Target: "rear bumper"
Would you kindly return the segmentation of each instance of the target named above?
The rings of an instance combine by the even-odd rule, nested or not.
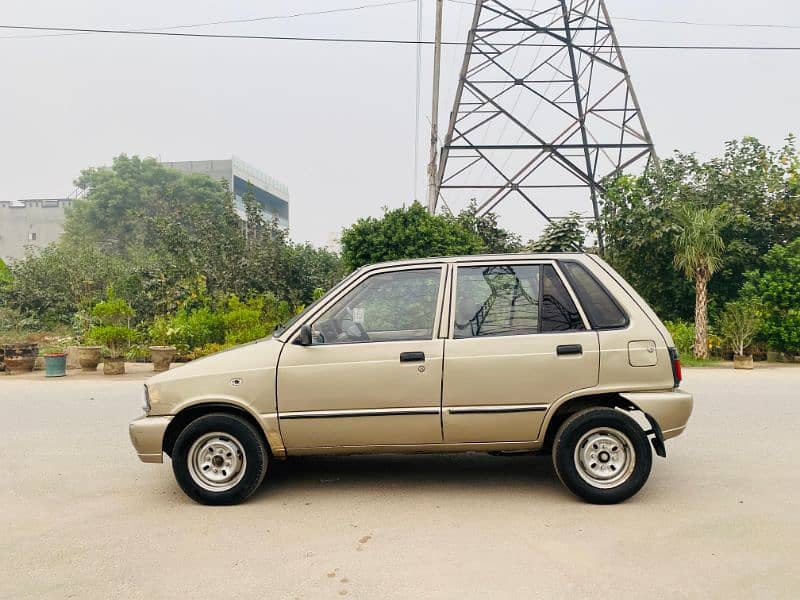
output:
[[[162,445],[165,432],[172,416],[161,416],[159,417],[143,417],[130,423],[129,428],[130,439],[141,461],[148,463],[163,463],[163,458]]]
[[[671,391],[622,393],[621,396],[633,404],[654,419],[659,426],[663,435],[663,439],[669,439],[680,435],[685,429],[693,408],[693,398],[691,394],[677,388]]]

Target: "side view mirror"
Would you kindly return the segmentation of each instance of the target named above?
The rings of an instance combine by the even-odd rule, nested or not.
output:
[[[294,340],[293,339],[293,344],[303,346],[312,346],[312,331],[309,325],[302,325],[298,334]]]

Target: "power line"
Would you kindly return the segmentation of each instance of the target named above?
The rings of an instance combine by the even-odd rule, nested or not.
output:
[[[800,25],[765,23],[745,23],[723,22],[707,22],[687,20],[678,20],[657,18],[623,17],[615,16],[614,21],[621,20],[626,21],[643,22],[665,24],[675,24],[695,26],[721,27],[742,28],[765,28],[788,29],[800,29]],[[464,0],[447,0],[453,4],[474,5],[474,1]],[[525,8],[519,7],[510,9],[524,14]]]
[[[272,20],[287,20],[301,17],[325,15],[330,14],[352,12],[368,9],[407,4],[414,2],[418,2],[422,0],[395,0],[374,4],[367,4],[358,6],[337,8],[314,11],[291,13],[283,15],[277,15],[214,21],[191,24],[176,25],[172,26],[143,28],[143,31],[153,32],[221,25],[260,22]],[[45,35],[13,36],[7,36],[1,39],[26,39],[48,37],[58,37],[76,35],[82,35],[89,32],[73,32],[69,33],[60,33]]]
[[[307,42],[371,44],[378,45],[434,45],[434,41],[426,40],[358,38],[300,36],[289,36],[234,34],[188,33],[169,31],[158,31],[131,29],[114,29],[11,25],[0,25],[0,29],[38,31],[46,31],[163,37],[210,39],[228,39]],[[654,44],[634,43],[617,46],[622,49],[643,50],[680,50],[731,51],[800,51],[800,46],[719,45],[678,43],[668,44]],[[528,46],[533,47],[563,47],[565,44],[553,43],[532,43],[519,44],[509,43],[492,43],[496,47]],[[453,46],[464,46],[467,42],[455,41],[441,41],[442,45]],[[591,44],[579,44],[575,47],[590,50],[597,48]]]
[[[683,20],[653,19],[649,18],[627,17],[622,17],[614,16],[615,21],[621,20],[625,21],[655,23],[664,24],[675,24],[695,26],[720,27],[737,28],[763,28],[786,29],[800,29],[800,25],[785,24],[753,23],[733,23],[711,22],[702,22]]]

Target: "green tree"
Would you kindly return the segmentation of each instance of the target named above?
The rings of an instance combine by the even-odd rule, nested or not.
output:
[[[800,237],[786,245],[776,245],[764,256],[764,268],[759,271],[752,271],[747,274],[747,281],[742,290],[743,296],[756,298],[761,304],[764,316],[763,333],[770,348],[794,355],[800,354]]]
[[[673,242],[675,254],[674,265],[685,272],[686,277],[693,281],[695,286],[695,337],[694,352],[695,358],[708,358],[708,304],[707,287],[712,275],[720,269],[722,262],[722,253],[725,246],[720,233],[728,218],[725,204],[709,209],[684,206],[676,212],[678,233]]]
[[[520,252],[523,246],[519,236],[500,227],[497,220],[497,215],[491,212],[478,216],[478,206],[474,199],[456,216],[452,218],[459,225],[475,234],[482,242],[484,252],[494,254]]]
[[[70,324],[73,316],[79,309],[88,307],[101,299],[108,285],[123,278],[126,268],[124,261],[102,252],[90,245],[75,246],[63,244],[52,244],[38,252],[28,252],[25,257],[12,265],[13,280],[7,287],[6,296],[10,305],[20,310],[28,317],[34,317],[44,326],[60,324]]]
[[[343,278],[345,273],[342,261],[338,255],[325,248],[316,248],[307,242],[300,244],[288,244],[284,252],[285,266],[284,289],[280,295],[295,305],[303,305],[312,302],[315,298],[315,289],[327,290]]]
[[[236,267],[241,264],[245,245],[240,220],[234,212],[229,189],[205,175],[186,175],[168,168],[151,158],[143,159],[121,155],[113,159],[112,166],[84,170],[75,184],[88,190],[84,200],[78,201],[66,220],[64,242],[73,246],[93,245],[111,255],[127,258],[168,286],[180,287],[182,281],[199,273],[203,274],[211,292],[235,288],[242,279]]]
[[[341,237],[342,249],[342,257],[347,268],[354,269],[366,264],[384,261],[437,256],[475,254],[483,251],[484,244],[477,234],[461,225],[451,217],[439,215],[430,215],[421,204],[415,202],[409,206],[386,211],[381,218],[368,217],[360,219],[352,226],[344,230]]]
[[[539,253],[558,252],[583,252],[586,233],[581,222],[580,213],[572,212],[566,218],[550,221],[539,238],[531,242],[528,247],[531,252]]]
[[[787,243],[800,235],[800,166],[794,140],[791,136],[782,148],[774,150],[751,138],[728,142],[722,156],[703,162],[694,155],[678,153],[662,162],[660,170],[650,169],[640,176],[624,175],[605,183],[601,211],[601,222],[606,250],[605,258],[628,280],[663,317],[669,319],[690,318],[693,292],[691,284],[672,268],[673,251],[672,240],[677,233],[674,214],[681,206],[688,205],[710,208],[724,204],[728,205],[731,217],[719,233],[725,243],[722,268],[709,284],[710,308],[713,315],[726,302],[736,298],[744,281],[744,272],[762,267],[762,258],[773,245]]]

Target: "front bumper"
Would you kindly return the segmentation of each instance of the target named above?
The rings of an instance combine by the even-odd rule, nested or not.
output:
[[[131,441],[141,461],[148,463],[163,463],[163,458],[162,445],[165,432],[172,416],[159,416],[157,417],[143,417],[130,423],[129,430]]]
[[[677,388],[669,391],[649,392],[638,392],[624,393],[620,395],[656,421],[663,435],[663,439],[668,439],[678,436],[684,431],[693,408],[693,398],[691,394]]]

